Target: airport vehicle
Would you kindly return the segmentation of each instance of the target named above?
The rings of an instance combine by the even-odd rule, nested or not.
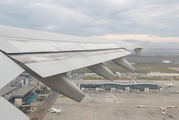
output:
[[[168,114],[166,112],[162,111],[162,114],[166,116],[168,116]]]
[[[168,110],[164,110],[166,111],[162,111],[162,114],[170,118],[176,119],[176,117],[171,114],[170,114]]]
[[[142,46],[148,43],[149,41],[140,42],[134,43],[129,43],[122,41],[116,40],[96,39],[98,38],[83,37],[71,35],[67,35],[40,31],[18,28],[0,25],[0,78],[1,82],[0,85],[0,89],[8,83],[13,79],[25,71],[29,73],[47,86],[56,91],[78,102],[79,102],[83,99],[85,95],[77,86],[66,74],[66,72],[85,67],[96,73],[101,76],[110,80],[114,80],[115,75],[112,71],[101,63],[108,61],[112,61],[118,65],[130,71],[134,71],[135,70],[128,61],[124,59],[124,56],[130,55],[132,53],[128,51],[133,49],[136,53],[136,55],[140,55],[141,51],[143,48]],[[0,105],[3,110],[1,110],[2,118],[7,120],[12,119],[19,119],[21,113],[18,111],[14,112],[16,108],[12,108],[10,103],[0,96]],[[21,119],[25,120],[29,118],[24,115],[21,115]],[[10,109],[5,110],[3,109],[5,106]],[[11,116],[8,116],[10,112]]]
[[[177,108],[177,106],[168,106],[168,108]]]
[[[137,108],[146,108],[146,105],[137,105]]]
[[[169,84],[166,84],[166,87],[172,87],[174,84],[174,80],[171,80],[173,81]]]
[[[53,108],[49,109],[49,112],[58,114],[63,111],[61,109],[60,107],[59,110],[56,109],[52,107]]]
[[[106,90],[101,88],[97,88],[96,87],[95,92],[101,91],[105,91]]]

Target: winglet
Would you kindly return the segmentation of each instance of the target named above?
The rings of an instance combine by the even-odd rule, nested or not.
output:
[[[141,41],[143,42],[140,42],[132,43],[137,46],[134,50],[137,56],[139,56],[141,52],[142,49],[147,50],[141,46],[143,46],[151,41]]]

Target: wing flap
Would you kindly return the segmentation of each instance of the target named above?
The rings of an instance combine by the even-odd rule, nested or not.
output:
[[[62,60],[52,61],[41,62],[33,63],[29,63],[25,65],[29,67],[29,68],[38,74],[42,77],[44,78],[47,77],[62,73],[63,73],[77,69],[90,66],[93,65],[101,63],[118,58],[131,54],[131,53],[127,51],[122,51],[124,52],[118,52],[107,54],[93,56],[81,57],[74,58]]]
[[[125,56],[131,54],[131,53],[125,50],[113,50],[109,52],[100,51],[92,52],[86,52],[80,53],[76,52],[68,54],[62,53],[58,53],[55,55],[49,55],[48,53],[41,55],[43,56],[43,60],[41,57],[41,59],[39,58],[33,61],[29,61],[35,56],[31,55],[24,58],[22,56],[12,55],[10,56],[17,60],[22,62],[29,68],[35,72],[39,75],[44,78],[47,77],[63,73],[77,69],[90,66],[108,61]],[[60,56],[60,54],[64,54],[69,56],[63,59],[57,59],[57,56]],[[48,58],[44,58],[45,55]]]

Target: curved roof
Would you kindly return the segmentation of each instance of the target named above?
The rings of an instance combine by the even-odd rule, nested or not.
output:
[[[153,85],[159,85],[155,83],[144,83],[146,82],[142,83],[131,83],[133,82],[129,83],[131,82],[127,83],[123,83],[113,82],[99,82],[101,83],[97,83],[97,85],[110,84],[123,85],[140,85],[144,84]]]

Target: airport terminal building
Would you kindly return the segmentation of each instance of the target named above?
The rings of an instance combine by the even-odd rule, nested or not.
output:
[[[157,84],[153,83],[119,83],[110,82],[106,83],[98,83],[99,88],[102,88],[106,90],[111,90],[111,88],[120,89],[120,90],[124,90],[128,87],[131,89],[136,89],[137,90],[144,91],[145,88],[154,89],[159,89],[159,86]]]
[[[20,99],[25,102],[27,98],[33,94],[34,86],[29,86],[31,87],[21,87],[15,91],[11,94],[11,99],[10,97],[9,102],[14,103],[15,101],[15,99]]]
[[[138,83],[128,82],[99,82],[101,83],[91,84],[81,84],[80,86],[81,90],[83,88],[95,89],[93,88],[101,88],[107,90],[111,90],[111,88],[113,88],[121,90],[126,90],[126,88],[128,88],[138,90],[143,91],[146,89],[144,88],[153,89],[158,89],[161,87],[157,86],[159,85],[155,83],[143,82]]]

